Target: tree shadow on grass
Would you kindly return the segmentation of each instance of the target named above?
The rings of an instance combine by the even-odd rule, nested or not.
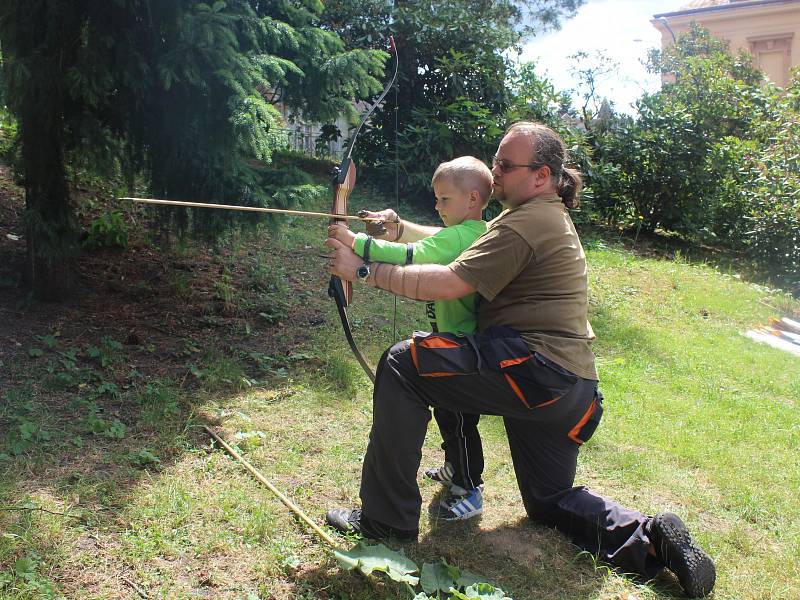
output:
[[[629,593],[647,598],[670,599],[684,597],[677,583],[671,575],[665,574],[646,584],[635,577],[619,574],[569,543],[558,532],[533,524],[525,517],[516,522],[488,528],[482,527],[479,519],[436,525],[415,544],[401,544],[391,541],[385,543],[394,550],[401,550],[421,568],[424,563],[438,563],[443,560],[463,571],[469,571],[517,600],[566,599],[609,597],[628,597]],[[414,593],[380,573],[367,577],[356,571],[338,570],[330,563],[311,568],[297,568],[286,574],[284,578],[299,596],[303,593],[313,593],[313,598],[336,598],[344,596],[352,599],[371,598],[391,599],[412,597]]]
[[[516,521],[483,528],[476,519],[465,522],[446,523],[431,530],[420,543],[440,552],[450,562],[486,577],[489,582],[500,586],[517,600],[530,600],[542,598],[585,598],[612,597],[616,594],[643,592],[658,598],[684,597],[675,579],[668,573],[647,584],[636,575],[626,576],[570,543],[566,537],[556,530],[536,524],[525,516]]]

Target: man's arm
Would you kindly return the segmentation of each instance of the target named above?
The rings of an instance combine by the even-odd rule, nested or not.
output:
[[[437,300],[453,300],[475,292],[475,288],[469,285],[447,266],[434,264],[400,266],[381,263],[372,264],[372,273],[366,282],[376,287],[389,291],[395,294],[416,300],[430,301]]]
[[[418,300],[451,300],[465,296],[476,291],[473,287],[466,283],[447,266],[434,264],[401,266],[382,263],[373,263],[367,283],[395,294]],[[352,281],[356,279],[356,271],[363,261],[349,248],[336,239],[328,238],[325,243],[332,251],[330,269],[331,274],[336,275],[345,280]]]

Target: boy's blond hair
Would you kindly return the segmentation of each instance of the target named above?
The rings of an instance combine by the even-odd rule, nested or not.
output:
[[[484,207],[488,204],[492,189],[493,178],[490,169],[480,160],[471,156],[463,156],[440,164],[434,173],[432,179],[432,185],[445,178],[449,178],[458,189],[467,195],[473,190],[477,191]]]

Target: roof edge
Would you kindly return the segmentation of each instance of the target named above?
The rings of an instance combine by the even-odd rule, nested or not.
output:
[[[703,13],[720,12],[728,10],[767,5],[792,4],[797,4],[799,0],[752,0],[744,2],[738,2],[720,5],[695,8],[684,10],[680,10],[652,15],[655,20],[663,17],[672,17],[699,14]]]

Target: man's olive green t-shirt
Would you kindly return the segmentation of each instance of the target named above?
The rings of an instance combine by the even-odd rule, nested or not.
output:
[[[478,316],[480,331],[492,326],[506,326],[518,331],[531,349],[585,379],[598,380],[591,344],[595,337],[587,320],[588,306],[587,266],[583,249],[569,214],[558,196],[553,194],[534,198],[518,207],[505,211],[489,223],[488,230],[448,266],[464,281],[475,288],[481,297]]]

